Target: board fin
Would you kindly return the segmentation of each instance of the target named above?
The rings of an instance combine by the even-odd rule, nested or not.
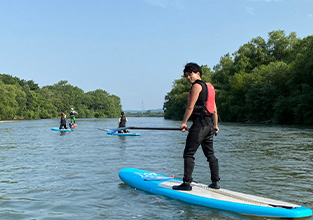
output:
[[[291,209],[295,208],[296,207],[282,205],[270,204],[267,205],[277,208]]]

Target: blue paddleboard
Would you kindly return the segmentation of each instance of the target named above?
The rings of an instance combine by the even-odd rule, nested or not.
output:
[[[68,132],[71,132],[73,130],[69,129],[59,129],[59,127],[52,127],[51,130],[54,131]]]
[[[192,182],[192,191],[177,191],[172,189],[172,186],[181,184],[183,180],[152,172],[138,169],[129,168],[125,168],[119,171],[119,176],[122,181],[131,186],[154,194],[166,196],[186,202],[207,207],[228,211],[245,215],[284,218],[299,218],[312,216],[312,210],[306,207],[281,201],[246,194],[224,189],[211,189],[206,185]]]
[[[106,133],[110,135],[127,136],[138,136],[141,134],[139,133],[121,133],[109,131]]]

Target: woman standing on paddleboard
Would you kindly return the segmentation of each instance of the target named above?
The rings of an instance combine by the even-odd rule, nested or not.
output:
[[[192,183],[192,175],[194,167],[194,155],[201,144],[202,150],[208,161],[211,173],[211,179],[212,183],[208,186],[211,188],[220,189],[218,159],[214,156],[213,141],[213,135],[219,131],[218,124],[217,108],[215,102],[215,94],[214,87],[208,83],[207,84],[201,80],[202,74],[202,69],[197,63],[186,63],[184,71],[184,75],[188,82],[192,84],[192,87],[190,91],[187,105],[182,123],[180,127],[183,132],[188,129],[187,124],[188,119],[192,116],[193,123],[189,130],[183,155],[184,161],[184,176],[182,185],[173,186],[173,190],[185,190],[189,191],[192,190],[191,181]]]
[[[63,113],[61,113],[61,116],[59,129],[64,129],[62,128],[67,129],[66,124],[66,115]]]

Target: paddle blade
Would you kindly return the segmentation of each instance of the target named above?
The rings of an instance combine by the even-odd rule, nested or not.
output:
[[[98,128],[98,130],[107,131],[114,132],[112,133],[123,130],[130,128],[128,127],[119,127],[121,128],[111,129],[104,129]]]

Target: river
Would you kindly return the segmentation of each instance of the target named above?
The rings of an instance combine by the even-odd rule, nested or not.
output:
[[[117,127],[118,119],[77,119],[78,127],[72,132],[53,132],[49,128],[58,126],[59,119],[8,122],[0,124],[0,219],[16,220],[89,220],[112,219],[248,219],[261,220],[270,218],[250,217],[194,205],[137,190],[123,183],[118,176],[119,170],[126,167],[138,168],[183,178],[183,160],[182,155],[187,132],[171,131],[131,130],[135,132],[141,132],[140,136],[121,137],[107,134],[101,129]],[[219,123],[220,131],[214,140],[215,151],[220,164],[221,187],[232,190],[299,204],[313,209],[313,127],[244,124],[236,123]],[[168,127],[179,127],[180,122],[158,118],[147,118],[133,117],[128,119],[127,126]],[[196,163],[193,175],[195,181],[208,184],[210,179],[208,165],[200,147],[196,155]]]

